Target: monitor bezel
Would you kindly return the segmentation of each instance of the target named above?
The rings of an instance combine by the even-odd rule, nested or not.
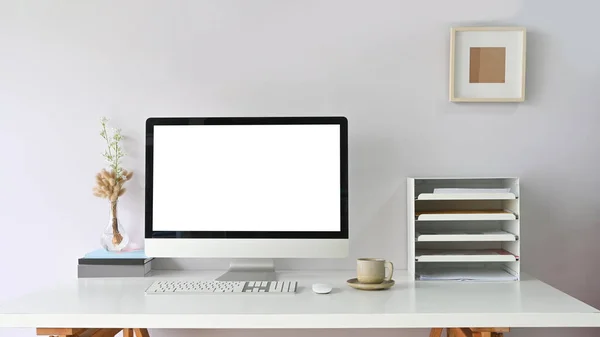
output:
[[[165,118],[159,117],[151,117],[146,120],[145,199],[145,239],[171,239],[175,238],[188,239],[349,239],[348,188],[348,123],[345,117],[332,116],[322,117],[169,117]],[[340,186],[341,218],[340,231],[258,231],[154,231],[152,227],[153,205],[153,187],[154,127],[162,125],[290,125],[340,125]]]

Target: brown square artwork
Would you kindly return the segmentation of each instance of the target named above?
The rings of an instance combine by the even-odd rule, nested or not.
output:
[[[469,83],[505,83],[506,59],[506,47],[470,47],[470,64]]]

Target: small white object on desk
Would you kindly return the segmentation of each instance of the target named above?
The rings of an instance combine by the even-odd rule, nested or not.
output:
[[[318,294],[327,294],[331,292],[332,290],[332,289],[331,285],[320,283],[316,283],[318,284],[313,284],[312,287],[313,292],[317,293]]]

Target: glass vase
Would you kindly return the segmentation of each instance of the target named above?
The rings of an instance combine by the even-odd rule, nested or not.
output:
[[[107,225],[104,229],[102,233],[101,240],[101,244],[104,249],[108,251],[112,251],[116,252],[121,251],[126,247],[129,242],[129,237],[122,226],[118,217],[118,202],[116,201],[114,202],[109,202],[109,220]]]

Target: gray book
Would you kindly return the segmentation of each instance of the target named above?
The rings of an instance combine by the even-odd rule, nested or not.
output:
[[[78,265],[78,278],[92,278],[115,277],[143,277],[151,271],[151,261],[143,265]]]

